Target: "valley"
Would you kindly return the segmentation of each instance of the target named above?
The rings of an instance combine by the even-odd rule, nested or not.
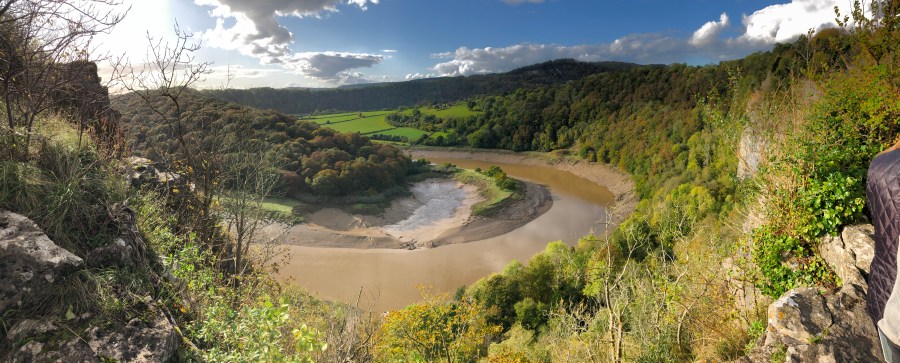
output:
[[[895,191],[900,141],[900,1],[787,0],[775,2],[589,2],[518,0],[459,1],[367,0],[278,1],[0,0],[0,311],[0,362],[428,362],[471,363],[878,362],[900,333],[885,331],[897,315],[895,265],[899,195]]]
[[[553,159],[547,155],[535,154],[530,156],[492,151],[435,149],[411,150],[413,157],[426,157],[436,163],[449,162],[463,167],[486,169],[493,165],[499,166],[512,177],[547,186],[553,200],[551,208],[537,218],[502,234],[472,241],[466,236],[447,237],[464,243],[451,243],[440,247],[410,250],[390,248],[390,244],[373,243],[369,232],[366,237],[345,239],[335,244],[312,246],[302,242],[293,242],[290,233],[286,241],[290,260],[280,269],[280,276],[326,299],[337,299],[354,305],[362,292],[366,298],[363,307],[381,311],[402,307],[421,298],[420,287],[426,287],[433,293],[450,293],[481,278],[500,271],[513,260],[526,261],[544,249],[548,241],[561,241],[575,246],[581,238],[590,234],[600,238],[634,207],[630,178],[603,165],[581,161],[572,163]],[[498,225],[489,221],[474,221],[476,234],[496,234]],[[334,240],[326,235],[309,233],[308,229],[297,227],[297,238],[319,241]]]

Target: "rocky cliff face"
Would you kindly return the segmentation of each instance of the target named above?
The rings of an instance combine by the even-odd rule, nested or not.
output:
[[[865,296],[868,286],[866,281],[874,253],[873,228],[870,224],[846,227],[840,236],[822,238],[820,245],[820,254],[843,282],[841,288],[833,291],[823,291],[817,288],[798,288],[787,292],[768,307],[768,327],[757,345],[741,362],[760,362],[781,361],[782,357],[785,362],[882,362],[880,345],[875,326],[866,312]]]
[[[175,327],[151,298],[145,298],[146,315],[123,322],[100,321],[87,313],[77,317],[70,312],[63,314],[42,313],[41,304],[47,304],[47,296],[60,292],[74,275],[87,266],[94,268],[125,266],[135,262],[135,251],[141,250],[143,245],[133,226],[133,220],[126,220],[122,236],[108,246],[101,247],[87,254],[87,262],[53,243],[34,222],[24,216],[0,209],[0,319],[9,330],[0,330],[0,362],[104,362],[108,361],[133,362],[168,362],[175,355],[179,342]]]
[[[738,178],[743,179],[751,177],[757,173],[761,164],[765,157],[765,153],[768,147],[768,141],[761,135],[752,128],[748,127],[743,132],[740,139],[738,151],[738,165],[737,174]]]

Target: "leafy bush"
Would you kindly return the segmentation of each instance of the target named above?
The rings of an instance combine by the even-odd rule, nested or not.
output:
[[[314,362],[312,354],[326,350],[328,346],[317,337],[318,333],[310,329],[304,324],[289,331],[285,328],[290,318],[288,303],[275,305],[268,298],[258,303],[242,307],[236,311],[226,303],[214,304],[204,310],[203,323],[196,331],[197,338],[210,342],[215,342],[214,346],[204,353],[205,360],[211,362],[261,361],[270,362]],[[283,344],[288,340],[287,347]]]
[[[752,349],[756,346],[757,341],[765,332],[767,326],[767,322],[763,320],[756,320],[750,323],[748,334],[749,335],[749,339],[745,347],[744,352],[745,354],[749,354]]]
[[[172,287],[170,301],[178,317],[187,322],[185,333],[201,350],[194,352],[201,360],[213,362],[256,361],[312,362],[327,346],[318,332],[302,323],[292,308],[292,302],[265,270],[254,271],[244,275],[237,282],[218,270],[220,262],[211,251],[202,248],[192,233],[178,235],[173,227],[178,221],[167,213],[167,209],[156,195],[149,193],[133,201],[139,227],[149,246],[163,256],[163,264],[180,283]]]
[[[387,362],[429,362],[434,361],[457,362],[474,362],[485,348],[484,343],[489,337],[500,332],[500,327],[486,322],[477,304],[466,300],[448,303],[440,302],[447,297],[438,296],[396,311],[391,311],[385,317],[380,332],[381,339],[376,346],[376,361]]]
[[[860,220],[865,204],[865,192],[862,181],[852,176],[846,176],[841,173],[831,173],[823,179],[813,179],[805,189],[800,191],[799,202],[804,218],[798,229],[798,233],[811,239],[820,236],[837,234],[841,226]]]
[[[526,298],[514,304],[514,309],[516,313],[516,321],[520,323],[525,329],[535,330],[546,322],[548,309],[546,304],[542,303],[536,302],[531,298]]]
[[[833,274],[821,258],[815,252],[813,246],[796,237],[774,231],[769,226],[755,231],[754,236],[754,259],[762,275],[757,285],[765,295],[778,296],[795,287],[802,285],[824,284],[833,286],[836,282]]]
[[[508,176],[500,167],[494,166],[490,166],[490,168],[483,172],[480,169],[476,169],[476,171],[494,179],[496,186],[504,190],[513,191],[517,188],[518,184],[514,179],[508,177]]]
[[[862,66],[829,75],[822,83],[825,93],[811,108],[811,113],[801,124],[798,132],[782,141],[778,147],[783,153],[775,158],[767,172],[771,184],[769,208],[772,212],[767,226],[756,233],[754,255],[761,274],[759,284],[767,295],[776,296],[792,287],[802,285],[831,285],[836,282],[824,262],[813,252],[819,237],[838,233],[843,226],[860,221],[864,218],[866,175],[869,163],[876,154],[890,144],[900,128],[900,105],[890,79],[881,66]],[[789,260],[799,262],[799,268],[790,269],[782,265]]]

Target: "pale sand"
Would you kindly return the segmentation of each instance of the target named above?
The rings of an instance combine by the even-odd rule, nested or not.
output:
[[[382,216],[356,215],[332,208],[320,210],[307,217],[307,223],[291,226],[275,223],[266,227],[264,233],[272,239],[277,233],[281,244],[316,247],[409,249],[434,247],[446,244],[468,242],[490,238],[509,232],[533,220],[548,210],[552,204],[549,192],[545,187],[526,182],[525,197],[508,205],[496,213],[497,217],[471,217],[471,207],[482,200],[476,187],[448,179],[430,179],[414,185],[412,189],[414,196],[395,200]],[[429,185],[438,187],[429,189]]]
[[[452,214],[441,218],[431,218],[430,222],[416,228],[399,226],[428,202],[412,197],[398,199],[380,216],[353,215],[337,209],[329,208],[321,210],[307,217],[307,223],[290,227],[278,224],[267,227],[269,231],[288,231],[281,236],[283,244],[315,247],[408,249],[437,247],[442,245],[477,241],[505,234],[526,224],[549,210],[552,205],[552,198],[546,187],[525,181],[526,191],[524,198],[508,205],[490,217],[471,217],[471,207],[481,199],[474,187],[457,183],[464,195],[453,210]],[[469,159],[492,162],[551,167],[566,171],[606,187],[615,195],[616,205],[609,210],[613,218],[612,223],[617,224],[633,212],[638,200],[633,190],[634,186],[630,176],[608,165],[578,160],[557,158],[541,153],[517,153],[493,150],[435,148],[414,148],[409,150],[414,158],[436,158]],[[436,179],[444,183],[454,183],[454,181]],[[428,180],[422,183],[433,183],[437,180]]]

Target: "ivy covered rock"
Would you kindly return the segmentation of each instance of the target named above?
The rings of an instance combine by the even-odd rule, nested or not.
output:
[[[866,312],[865,292],[868,288],[866,279],[874,250],[874,242],[871,237],[873,230],[871,225],[847,226],[841,235],[825,237],[820,240],[819,248],[821,256],[842,282],[842,286],[834,290],[822,290],[810,287],[795,288],[785,293],[768,307],[768,323],[766,331],[750,354],[740,360],[746,362],[772,361],[799,362],[881,362],[881,350],[875,326]]]

